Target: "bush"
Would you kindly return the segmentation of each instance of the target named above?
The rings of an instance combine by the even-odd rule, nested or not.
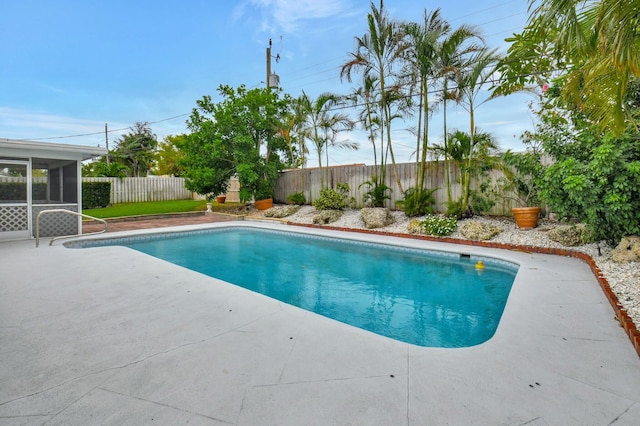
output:
[[[364,202],[366,206],[375,207],[384,207],[386,200],[390,199],[390,196],[386,193],[392,189],[383,183],[379,182],[374,175],[370,180],[362,183],[359,187],[366,186],[369,188],[364,194]]]
[[[456,230],[457,226],[457,218],[452,216],[427,215],[427,217],[422,221],[422,225],[424,230],[426,234],[430,235],[439,236],[447,236],[452,234]]]
[[[100,208],[106,207],[110,202],[111,182],[82,182],[82,199],[83,209]]]
[[[345,183],[337,185],[337,189],[328,188],[320,191],[320,197],[312,203],[317,210],[342,210],[348,207],[347,197],[350,188],[348,184]]]
[[[423,189],[409,188],[404,191],[404,200],[398,201],[397,204],[398,208],[402,209],[407,217],[422,216],[428,214],[433,214],[434,212],[433,206],[435,202],[434,193],[437,189]]]
[[[568,154],[553,152],[556,162],[546,169],[541,194],[542,198],[561,219],[575,219],[589,226],[594,232],[595,240],[604,239],[613,247],[625,236],[640,233],[640,149],[637,143],[638,133],[629,131],[621,136],[606,135],[602,138],[589,139],[590,148],[577,153],[573,151]],[[584,131],[578,137],[586,138]]]
[[[458,218],[462,218],[463,214],[462,207],[462,201],[460,200],[452,200],[446,202],[446,215]]]
[[[287,204],[296,205],[304,205],[306,202],[306,198],[302,192],[296,192],[298,193],[293,193],[288,196],[286,202],[287,200]]]

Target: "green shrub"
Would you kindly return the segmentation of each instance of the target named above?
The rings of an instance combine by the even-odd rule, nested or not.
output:
[[[304,205],[306,202],[306,198],[302,192],[291,193],[287,198],[287,204],[296,205]]]
[[[457,226],[457,217],[452,216],[427,215],[427,217],[422,221],[422,225],[426,234],[430,235],[439,236],[447,236],[452,234],[456,230]]]
[[[110,202],[111,182],[82,182],[82,197],[83,209],[98,208],[106,207]]]
[[[404,199],[397,202],[397,206],[404,211],[405,215],[408,217],[422,216],[428,214],[433,214],[434,210],[433,206],[435,202],[434,193],[437,189],[423,189],[409,188],[404,191]]]
[[[386,193],[392,189],[380,181],[379,183],[377,179],[374,175],[371,180],[363,182],[359,187],[366,186],[369,188],[364,194],[364,202],[366,206],[377,207],[384,207],[386,199],[387,201],[391,197]]]
[[[460,218],[463,216],[462,205],[462,200],[452,200],[446,202],[446,215],[458,218]]]
[[[27,187],[25,183],[17,182],[0,182],[0,200],[7,202],[25,201],[27,197]],[[45,200],[47,192],[47,183],[32,183],[32,200]]]
[[[489,211],[495,205],[495,201],[492,195],[487,182],[483,182],[480,186],[480,190],[472,190],[470,195],[471,199],[471,207],[474,214],[480,214]]]
[[[313,205],[318,210],[342,210],[349,206],[347,200],[349,189],[349,185],[345,183],[341,184],[337,184],[335,189],[330,188],[321,190],[319,198],[314,201]]]
[[[47,184],[45,183],[33,183],[32,186],[32,199],[35,200],[46,200],[47,198]]]

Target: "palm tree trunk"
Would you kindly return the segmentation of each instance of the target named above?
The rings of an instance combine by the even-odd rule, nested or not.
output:
[[[391,138],[390,133],[390,112],[388,111],[389,107],[386,107],[387,111],[386,112],[387,120],[386,118],[387,124],[386,122],[387,128],[387,145],[392,162],[392,170],[398,187],[401,193],[404,193],[397,168],[397,164],[395,158],[394,152],[393,151]]]
[[[469,105],[470,129],[470,134],[469,151],[467,154],[467,158],[465,170],[465,184],[463,190],[463,212],[469,208],[470,190],[470,180],[472,161],[473,157],[475,129],[474,111],[473,102],[471,101]]]
[[[444,159],[444,170],[447,193],[447,202],[452,203],[451,179],[451,163],[447,153],[449,152],[448,140],[447,125],[447,100],[448,86],[446,78],[443,85],[444,98],[443,99],[443,119],[444,141],[444,148],[445,152]]]
[[[418,116],[418,125],[416,135],[416,174],[414,187],[417,189],[421,187],[421,173],[422,169],[420,161],[421,157],[420,153],[422,142],[421,144],[422,134],[422,127],[423,97],[422,82],[420,85]]]
[[[423,103],[424,110],[421,115],[424,117],[424,133],[422,137],[422,146],[420,174],[420,179],[419,183],[418,188],[421,192],[424,188],[424,186],[427,164],[428,137],[428,109],[429,109],[427,84],[425,79],[423,90],[424,95],[425,99]]]

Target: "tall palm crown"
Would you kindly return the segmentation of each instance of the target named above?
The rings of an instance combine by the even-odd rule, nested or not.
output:
[[[624,98],[631,76],[640,76],[640,0],[605,0],[597,1],[575,0],[529,0],[529,22],[534,30],[541,28],[556,28],[553,41],[557,50],[565,59],[569,65],[569,72],[564,76],[562,95],[567,104],[577,106],[603,128],[610,128],[619,135],[624,128],[627,117],[624,107]]]
[[[395,116],[391,111],[391,104],[402,97],[398,95],[399,85],[394,84],[405,45],[402,41],[403,34],[398,29],[398,25],[389,19],[384,8],[384,2],[381,0],[379,9],[371,1],[371,12],[367,15],[368,32],[361,37],[355,37],[356,46],[353,52],[349,53],[349,60],[342,66],[340,76],[352,82],[352,72],[361,72],[365,76],[371,76],[377,80],[380,94],[380,115],[382,119],[381,138],[382,142],[386,138],[386,147],[391,157],[398,187],[402,192],[402,186],[397,171],[390,133],[392,120]]]

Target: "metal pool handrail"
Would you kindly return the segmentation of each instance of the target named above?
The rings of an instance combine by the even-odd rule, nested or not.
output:
[[[94,235],[103,233],[108,230],[108,224],[106,220],[105,220],[88,215],[65,209],[49,209],[47,210],[43,210],[38,213],[36,217],[36,228],[35,232],[36,242],[36,247],[39,247],[39,220],[41,215],[45,213],[67,213],[101,222],[105,225],[104,229],[100,231],[84,234],[77,234],[73,235],[59,236],[52,238],[49,245],[51,246],[56,239],[69,238],[75,237],[81,235]]]

